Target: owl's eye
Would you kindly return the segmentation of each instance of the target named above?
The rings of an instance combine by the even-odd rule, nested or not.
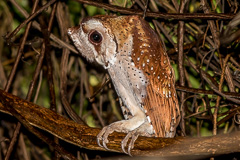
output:
[[[89,35],[89,39],[91,43],[96,44],[100,44],[102,41],[102,36],[99,32],[95,31],[92,31]]]

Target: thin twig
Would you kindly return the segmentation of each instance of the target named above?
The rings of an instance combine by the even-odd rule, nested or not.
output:
[[[39,14],[51,5],[57,1],[55,0],[51,0],[48,2],[43,6],[35,12],[35,11],[25,20],[12,32],[6,35],[4,38],[9,42],[9,39],[11,42],[11,38],[17,34],[24,25],[28,23]]]
[[[150,12],[146,12],[146,17],[151,17],[165,19],[185,20],[202,19],[219,19],[226,20],[231,19],[233,18],[235,14],[217,14],[213,13],[209,14],[193,13],[189,14],[185,13],[186,14],[180,13],[175,13],[177,14],[171,13],[160,13]],[[108,4],[95,1],[91,0],[75,0],[82,3],[91,5],[106,9],[113,11],[118,12],[125,14],[133,14],[142,16],[143,15],[143,11],[132,9],[125,8],[117,6],[110,5]]]
[[[184,65],[184,47],[183,49],[184,43],[184,39],[185,25],[183,21],[179,21],[178,26],[178,60],[179,79],[181,87],[182,86],[185,86],[185,82]],[[181,120],[180,124],[182,132],[181,133],[182,136],[186,135],[185,130],[185,119],[184,121],[185,113],[184,108],[182,104],[184,103],[185,95],[185,93],[183,92],[181,92],[180,97],[180,103],[182,107],[180,108],[181,112]],[[183,13],[184,12],[185,2],[186,4],[185,0],[182,0],[180,4],[179,13]]]

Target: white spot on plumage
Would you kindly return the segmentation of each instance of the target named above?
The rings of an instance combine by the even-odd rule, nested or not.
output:
[[[151,122],[151,120],[149,116],[147,116],[147,119],[150,124]]]
[[[150,125],[151,129],[155,135],[155,132],[156,134],[155,130],[152,125]]]
[[[166,94],[166,98],[168,98],[168,94]]]

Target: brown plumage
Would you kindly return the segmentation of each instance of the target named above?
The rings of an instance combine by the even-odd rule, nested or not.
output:
[[[170,64],[169,59],[166,52],[163,48],[158,36],[150,27],[145,21],[136,16],[137,22],[135,26],[138,32],[134,33],[142,38],[136,38],[134,44],[134,49],[136,54],[132,55],[135,65],[140,69],[144,71],[144,75],[148,78],[147,95],[144,99],[144,107],[147,111],[147,116],[148,114],[152,122],[151,122],[156,133],[156,136],[161,137],[165,137],[166,133],[170,132],[171,123],[174,128],[178,125],[180,117],[178,102],[175,89],[175,81],[174,72]]]
[[[99,134],[97,140],[100,146],[100,141],[102,141],[103,147],[107,148],[106,144],[108,143],[107,137],[111,132],[116,131],[128,133],[122,144],[123,152],[129,137],[132,137],[132,142],[136,141],[137,135],[163,137],[174,137],[175,133],[180,117],[178,103],[174,83],[174,73],[166,53],[163,48],[158,36],[148,23],[140,17],[136,16],[95,16],[83,20],[80,26],[69,29],[69,33],[75,45],[82,54],[90,61],[96,61],[108,70],[110,76],[117,93],[123,103],[122,108],[125,120],[115,122],[105,127]],[[128,151],[134,146],[130,144]]]

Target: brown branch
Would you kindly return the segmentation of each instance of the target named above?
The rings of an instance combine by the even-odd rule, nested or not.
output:
[[[75,47],[63,41],[51,33],[50,34],[50,39],[51,39],[57,43],[61,46],[67,48],[71,51],[76,54],[79,54],[77,50],[74,48]],[[28,18],[29,16],[29,15],[24,8],[22,8],[18,3],[17,4],[15,0],[11,0],[9,1],[13,4],[11,5],[14,5],[25,18]],[[40,24],[35,21],[34,20],[32,24],[33,26],[33,27],[40,31],[41,31]]]
[[[146,12],[146,17],[150,17],[166,19],[184,20],[201,19],[217,19],[226,20],[231,19],[236,15],[234,14],[217,14],[211,13],[207,14],[199,13],[190,13],[192,14],[184,13],[168,13],[150,12]],[[118,12],[125,14],[133,14],[142,16],[144,13],[144,11],[140,10],[130,9],[122,7],[112,5],[91,0],[75,0],[77,1],[86,4],[96,6],[101,8],[106,9],[113,11]]]
[[[234,14],[220,14],[208,13],[210,14],[196,13],[187,14],[179,13],[162,13],[150,12],[146,12],[146,17],[150,17],[166,19],[184,20],[201,19],[216,19],[227,20],[231,19],[236,15]],[[144,13],[144,12],[140,10],[130,9],[122,7],[116,6],[111,5],[97,2],[88,0],[76,0],[76,1],[87,4],[92,5],[113,11],[114,11],[126,14],[130,14],[141,15],[141,17]],[[35,17],[51,5],[56,2],[56,0],[52,0],[48,2],[42,7],[32,14],[25,20],[12,32],[6,35],[5,38],[7,41],[17,34],[24,25],[28,23]]]
[[[32,24],[32,22],[28,23],[28,24],[25,30],[22,40],[20,44],[20,48],[19,46],[18,51],[15,62],[11,71],[10,75],[9,75],[7,83],[5,87],[5,91],[8,91],[11,86],[13,80],[17,69],[19,63],[23,53],[25,42],[26,42],[29,31]],[[36,1],[34,4],[32,11],[32,13],[34,13],[36,9],[37,5],[39,1]]]
[[[55,12],[56,14],[57,3],[55,3],[52,10],[49,22],[49,25],[47,31],[43,30],[44,42],[46,47],[45,52],[46,63],[47,67],[47,80],[49,88],[50,98],[50,109],[56,111],[56,98],[54,85],[53,76],[53,68],[51,56],[50,50],[51,48],[49,36],[52,26],[52,25],[54,18]]]
[[[63,106],[67,113],[74,121],[78,123],[85,124],[84,122],[73,109],[70,104],[68,100],[67,91],[67,71],[70,51],[66,48],[63,48],[62,53],[60,68],[61,69],[60,76],[60,93],[61,99]],[[60,29],[60,33],[63,40],[67,42],[69,41],[68,38],[66,31],[69,26],[68,21],[64,21],[70,17],[65,13],[66,11],[66,9],[64,9],[64,3],[60,3],[60,1],[57,8],[56,16],[59,24]]]
[[[223,32],[220,38],[221,45],[227,45],[232,42],[236,40],[240,37],[240,29],[236,30],[238,29],[234,30],[234,28],[238,28],[237,27],[240,23],[240,11],[229,23],[226,28]]]
[[[217,122],[219,107],[221,98],[219,95],[217,98],[216,104],[213,115],[213,135],[217,135]],[[222,71],[220,80],[218,88],[220,93],[222,91],[223,81],[224,81],[225,71],[227,64],[227,62],[230,56],[230,54],[228,54],[225,59],[222,66]],[[220,54],[219,56],[221,56]]]
[[[194,64],[189,61],[188,62],[193,69],[197,72],[200,73],[204,80],[209,84],[211,89],[216,93],[221,96],[224,97],[229,100],[237,104],[240,104],[240,100],[235,98],[230,97],[232,96],[227,95],[222,92],[219,91],[217,87],[219,85],[214,83],[216,83],[214,79],[207,73],[205,71],[197,69],[197,68]]]
[[[211,32],[213,37],[214,43],[216,45],[212,46],[214,49],[218,49],[220,45],[219,34],[219,32],[216,26],[216,25],[213,20],[208,20],[208,23],[210,27]],[[204,13],[207,14],[211,13],[206,0],[201,0],[201,3],[203,7]]]
[[[176,90],[190,93],[198,94],[215,95],[217,94],[214,91],[210,90],[200,89],[192,88],[184,86],[181,86],[176,84],[175,86]],[[110,84],[110,79],[108,78],[107,77],[106,81],[103,82],[101,86],[101,87],[98,88],[89,98],[90,101],[96,97],[98,93],[99,94],[100,93],[104,86],[106,86],[109,82]],[[222,92],[223,95],[226,95],[230,97],[231,98],[236,98],[240,99],[240,94],[236,92],[232,91],[230,92]]]
[[[181,86],[185,86],[185,82],[184,65],[184,39],[185,29],[185,25],[184,21],[179,21],[178,24],[178,41],[177,45],[178,49],[178,63],[179,77],[179,81]],[[185,111],[182,106],[180,109],[181,111],[181,119],[180,124],[182,131],[181,135],[183,136],[186,135],[185,130],[185,118],[184,120],[185,115]],[[182,0],[180,4],[179,11],[179,13],[183,13],[184,12],[185,4],[186,3],[185,0]],[[185,94],[186,93],[182,92],[180,94],[180,105],[183,106],[185,105],[182,105],[185,98]]]
[[[5,90],[7,93],[10,88],[12,84],[14,77],[16,74],[17,68],[20,62],[20,60],[22,56],[26,40],[29,33],[30,28],[32,24],[32,22],[29,22],[27,26],[23,36],[23,41],[22,39],[19,49],[18,47],[18,51],[15,62],[12,69],[7,81],[7,83],[4,90]],[[5,156],[5,160],[8,160],[10,157],[13,150],[19,134],[21,126],[22,125],[18,122],[13,134],[10,144],[7,150],[7,152]],[[34,13],[37,7],[37,5],[39,1],[37,0],[36,0],[33,5],[32,13]],[[29,96],[29,92],[31,92],[30,95],[32,94],[31,90],[29,90],[28,94]],[[28,96],[27,95],[27,99],[30,100],[30,97]],[[34,81],[33,79],[32,83]]]
[[[190,93],[201,94],[213,95],[217,95],[214,91],[210,90],[200,89],[185,87],[184,85],[184,87],[182,86],[176,85],[176,90],[182,91]],[[238,99],[240,98],[240,94],[235,92],[222,92],[221,91],[222,95],[225,95],[231,98],[238,98]],[[222,96],[224,97],[226,96],[224,96]]]
[[[42,7],[35,12],[33,13],[18,26],[14,31],[10,33],[5,36],[5,40],[6,38],[8,42],[10,38],[11,41],[11,38],[17,34],[24,25],[28,23],[39,14],[51,5],[56,2],[56,0],[52,0],[48,2]]]
[[[1,105],[5,106],[13,116],[14,114],[15,118],[20,119],[22,124],[30,131],[34,134],[39,138],[49,145],[55,148],[63,157],[68,157],[66,158],[76,160],[76,158],[70,153],[64,150],[64,148],[55,143],[51,138],[45,136],[38,130],[31,125],[23,115],[19,114],[17,110],[15,110],[15,107],[11,106],[12,104],[7,102],[10,102],[8,101],[9,99],[4,100],[6,101],[0,101],[3,103]],[[5,98],[1,93],[0,96],[0,100],[5,99]],[[19,107],[21,107],[20,105]]]
[[[63,140],[73,144],[87,149],[96,150],[105,150],[98,146],[96,142],[96,136],[101,129],[91,128],[84,125],[78,124],[71,120],[65,118],[48,109],[44,108],[0,90],[0,111],[10,114],[16,117],[23,124],[27,122],[34,126],[44,130],[54,135]],[[226,154],[235,152],[239,152],[240,148],[240,135],[239,131],[234,133],[214,136],[213,137],[191,138],[185,138],[181,137],[175,138],[157,138],[139,137],[135,143],[135,147],[132,151],[132,154],[136,156],[143,156],[145,155],[157,157],[159,156],[163,157],[176,156],[185,156],[200,155],[211,156],[221,154]],[[121,152],[121,146],[120,148],[121,140],[124,138],[125,134],[121,133],[114,133],[109,136],[109,142],[108,146],[112,151]],[[16,111],[12,112],[12,109]]]

